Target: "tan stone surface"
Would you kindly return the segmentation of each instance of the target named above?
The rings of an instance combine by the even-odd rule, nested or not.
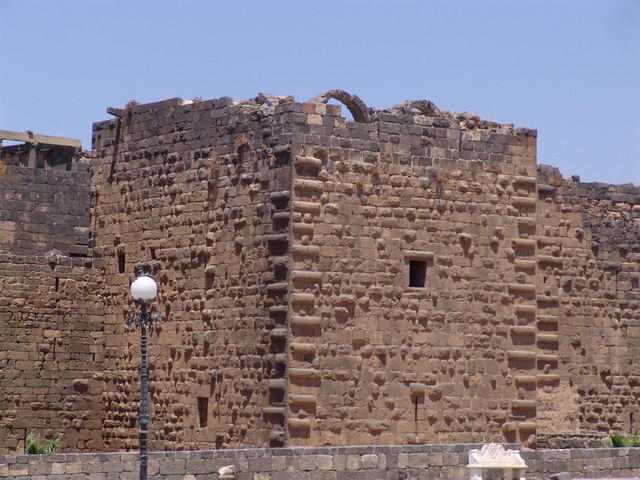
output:
[[[441,113],[431,118],[402,109],[377,113],[372,123],[345,122],[334,105],[286,103],[267,109],[224,99],[181,107],[177,99],[143,107],[129,118],[95,124],[96,244],[107,260],[107,284],[111,285],[107,356],[113,376],[107,383],[106,398],[115,416],[106,422],[105,441],[117,448],[135,444],[135,430],[116,418],[134,419],[136,338],[123,332],[118,314],[130,275],[117,274],[117,252],[126,252],[128,273],[136,259],[152,260],[170,320],[151,341],[159,365],[152,375],[156,446],[167,448],[255,444],[319,445],[416,443],[496,440],[531,441],[538,428],[548,432],[576,429],[584,433],[623,425],[633,387],[620,385],[614,400],[608,388],[630,379],[634,337],[620,336],[611,319],[621,300],[634,302],[635,263],[624,264],[618,276],[593,252],[591,215],[604,216],[625,231],[632,261],[638,232],[630,229],[638,192],[604,203],[579,192],[593,191],[543,168],[538,179],[535,131],[481,121],[475,116]],[[213,420],[203,432],[196,424],[196,396],[209,396]],[[409,261],[426,261],[425,288],[409,288]],[[579,354],[570,345],[576,335],[589,353]],[[606,371],[610,354],[621,361],[611,372]],[[610,235],[599,227],[600,243],[611,244]],[[581,285],[577,291],[566,286],[566,275]],[[606,414],[598,415],[593,409],[610,403]],[[120,148],[113,149],[120,121]],[[582,387],[595,379],[600,387]]]
[[[89,238],[89,260],[101,262],[100,270],[77,270],[58,281],[62,290],[53,295],[55,275],[38,263],[34,291],[14,295],[3,304],[9,320],[37,322],[51,311],[65,320],[33,334],[36,343],[84,334],[61,371],[41,380],[56,395],[60,386],[101,396],[86,407],[53,404],[31,409],[32,424],[39,425],[75,412],[100,412],[89,438],[77,437],[74,448],[128,449],[137,447],[139,334],[123,324],[135,261],[146,261],[160,285],[155,306],[167,319],[150,333],[151,448],[172,450],[251,446],[295,446],[507,441],[534,442],[536,434],[586,434],[592,441],[599,432],[637,428],[639,321],[640,191],[637,187],[590,184],[564,178],[553,168],[536,164],[536,131],[483,121],[473,115],[441,112],[429,101],[409,101],[385,111],[371,110],[357,97],[335,89],[315,100],[345,99],[359,123],[344,120],[337,105],[295,102],[291,97],[267,97],[238,102],[225,98],[186,104],[178,98],[134,107],[114,119],[94,124],[90,229],[84,219],[68,242]],[[9,381],[38,372],[29,346],[4,353]],[[26,428],[16,415],[19,390],[2,409],[13,440]],[[17,249],[49,244],[47,217],[39,216],[42,227],[32,228]],[[29,283],[27,273],[6,273],[5,288],[21,293]],[[83,301],[96,302],[88,317],[101,325],[99,333],[85,328]],[[102,352],[94,365],[79,356],[93,348]],[[412,261],[414,278],[424,269],[424,286],[410,287]],[[198,406],[207,405],[206,426],[201,424]],[[48,307],[33,311],[29,302],[35,299]],[[13,230],[0,225],[0,243]],[[374,466],[374,457],[349,461]],[[7,263],[20,266],[29,262],[12,258]],[[7,342],[19,333],[12,323]]]
[[[113,162],[114,121],[96,126],[94,150],[99,155],[94,166],[93,186],[95,193],[96,247],[106,260],[106,298],[105,407],[104,441],[108,448],[119,449],[137,446],[137,373],[139,352],[137,331],[123,327],[122,308],[132,308],[127,295],[135,261],[148,261],[159,284],[160,295],[155,305],[166,318],[166,323],[152,332],[149,342],[151,415],[151,447],[155,449],[198,448],[282,444],[282,391],[270,389],[270,380],[282,377],[285,362],[275,355],[283,352],[285,339],[269,334],[276,326],[285,327],[285,316],[272,308],[283,304],[287,292],[278,286],[286,279],[286,265],[277,260],[287,252],[286,241],[288,218],[276,218],[278,212],[286,212],[291,173],[274,155],[274,144],[261,140],[278,132],[282,115],[253,122],[242,106],[232,107],[230,99],[173,107],[170,102],[123,120],[121,145]],[[200,428],[197,397],[208,397],[209,416],[206,428]],[[125,274],[119,271],[118,254],[125,258]],[[222,132],[232,129],[231,122],[236,125],[233,136]],[[149,130],[149,122],[159,127]]]
[[[55,263],[44,257],[23,257],[11,255],[0,255],[0,355],[0,453],[23,453],[26,436],[33,431],[42,438],[52,439],[58,432],[64,435],[59,447],[63,451],[94,451],[103,449],[102,434],[102,379],[104,351],[103,316],[100,294],[102,287],[100,283],[99,260],[89,261],[91,268],[87,268],[84,259],[61,258]]]

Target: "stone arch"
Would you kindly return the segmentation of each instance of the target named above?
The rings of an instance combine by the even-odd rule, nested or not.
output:
[[[343,90],[336,89],[334,90],[330,90],[321,94],[317,95],[308,101],[312,103],[326,103],[332,98],[339,101],[345,105],[351,113],[355,121],[361,123],[371,123],[372,120],[370,110],[362,100],[358,96],[350,94]]]
[[[394,106],[393,109],[402,111],[403,113],[407,113],[413,110],[417,110],[421,113],[426,116],[440,116],[441,114],[440,110],[431,101],[423,99],[418,100],[409,100]]]

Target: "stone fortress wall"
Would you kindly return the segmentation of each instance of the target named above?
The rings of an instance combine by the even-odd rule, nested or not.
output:
[[[225,98],[186,105],[179,99],[134,107],[131,112],[94,126],[93,183],[96,251],[106,261],[105,280],[105,404],[104,443],[111,450],[137,446],[138,332],[124,327],[122,320],[135,261],[148,261],[161,291],[156,305],[169,321],[152,332],[149,343],[152,416],[152,449],[178,449],[249,445],[284,444],[283,432],[271,428],[279,414],[268,409],[282,402],[282,394],[270,387],[282,381],[286,365],[282,338],[273,333],[286,308],[285,294],[279,286],[286,278],[286,249],[281,240],[288,235],[288,196],[292,185],[286,145],[292,143],[285,128],[294,121],[294,113],[277,109],[265,115],[258,107],[249,112]]]
[[[176,449],[251,445],[290,446],[482,441],[486,439],[535,443],[535,433],[594,433],[633,428],[638,372],[632,361],[637,353],[638,188],[581,183],[536,162],[536,131],[482,121],[473,115],[441,112],[428,101],[409,102],[384,111],[373,111],[347,92],[333,91],[302,104],[289,97],[267,97],[235,102],[228,98],[192,103],[174,99],[115,112],[116,119],[94,124],[94,174],[96,247],[107,263],[107,369],[105,438],[108,448],[127,448],[136,444],[137,336],[122,327],[122,313],[134,261],[147,260],[161,283],[159,307],[170,319],[151,340],[153,448]],[[345,121],[338,106],[324,103],[335,96],[351,110],[355,121]],[[117,267],[124,256],[124,275]]]
[[[559,375],[558,381],[545,386],[538,394],[538,422],[540,431],[549,431],[593,433],[611,430],[634,431],[638,429],[638,398],[640,379],[636,359],[639,353],[639,330],[640,236],[640,189],[632,185],[617,186],[563,180],[557,170],[542,165],[539,170],[537,217],[538,221],[538,290],[545,297],[538,305],[538,322],[544,335],[538,341],[541,355],[557,355],[549,358],[549,373]]]
[[[81,257],[87,256],[90,221],[88,208],[89,200],[90,176],[87,163],[76,163],[72,171],[23,167],[9,164],[5,169],[5,178],[0,181],[0,251],[24,255],[33,255],[55,249],[66,255]]]
[[[14,156],[2,153],[1,159],[6,162],[0,182],[0,320],[0,452],[23,452],[26,435],[32,432],[51,437],[59,432],[65,434],[60,447],[66,450],[100,450],[102,446],[102,403],[103,313],[100,293],[102,286],[101,259],[88,257],[90,176],[86,164],[76,163],[68,170],[23,167],[13,163]]]
[[[0,373],[0,452],[23,453],[26,437],[32,432],[50,439],[57,433],[63,433],[64,437],[60,446],[63,451],[98,451],[102,449],[102,378],[104,353],[103,312],[100,294],[102,278],[98,272],[100,260],[94,259],[87,264],[85,259],[65,257],[19,256],[0,254]]]
[[[124,312],[133,306],[127,294],[135,261],[145,261],[160,285],[155,306],[167,319],[150,334],[151,449],[176,450],[262,446],[378,445],[497,441],[534,444],[538,434],[548,446],[556,438],[637,429],[638,366],[638,315],[640,188],[582,183],[536,161],[536,131],[483,121],[473,115],[441,112],[429,101],[406,102],[381,112],[368,108],[356,96],[332,90],[306,103],[267,95],[239,102],[228,98],[191,102],[175,99],[109,111],[115,118],[94,124],[89,214],[81,218],[88,250],[61,252],[68,255],[89,254],[88,259],[33,256],[12,263],[29,266],[37,292],[21,285],[22,274],[4,282],[16,290],[15,297],[42,301],[41,311],[11,303],[1,342],[15,342],[25,315],[32,321],[50,310],[66,321],[37,331],[29,358],[6,358],[3,383],[42,372],[35,362],[50,355],[45,338],[63,338],[68,351],[79,337],[84,357],[58,367],[47,387],[71,400],[61,405],[41,396],[23,405],[33,412],[26,424],[15,415],[19,394],[0,399],[6,436],[0,452],[18,452],[20,439],[31,428],[65,431],[64,451],[127,450],[137,447],[139,335],[123,325]],[[68,426],[34,414],[46,410],[92,419],[90,439],[67,436]],[[8,167],[29,175],[77,175],[73,172]],[[53,258],[75,279],[65,284],[50,265]],[[341,117],[341,106],[325,103],[335,97],[351,111],[354,122]],[[86,177],[75,179],[79,195],[86,195]],[[37,204],[56,203],[55,195]]]
[[[519,358],[533,348],[516,342],[508,332],[516,308],[531,308],[531,294],[520,290],[519,282],[531,282],[528,271],[521,273],[519,263],[530,252],[512,251],[513,243],[520,241],[519,221],[534,223],[535,190],[529,180],[536,175],[535,132],[494,125],[487,129],[463,129],[458,119],[441,116],[434,110],[429,116],[401,110],[379,113],[375,122],[345,124],[336,115],[322,115],[324,105],[303,105],[311,130],[296,138],[300,156],[321,160],[315,167],[297,166],[294,180],[292,270],[318,272],[317,281],[292,279],[291,318],[291,342],[309,344],[310,354],[292,348],[290,369],[300,369],[300,374],[290,378],[289,393],[317,396],[315,411],[290,403],[289,421],[306,420],[307,428],[291,438],[293,444],[387,444],[391,443],[462,442],[489,436],[524,441],[535,429],[535,410],[519,408],[535,401],[535,388],[521,389],[514,377],[531,371]],[[529,182],[507,193],[500,184],[500,179],[522,178]],[[423,269],[414,287],[410,278],[412,263]],[[319,319],[313,328],[300,327],[310,315]],[[298,255],[297,250],[306,245],[316,254]]]

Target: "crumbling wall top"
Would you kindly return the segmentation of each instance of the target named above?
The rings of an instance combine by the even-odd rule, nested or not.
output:
[[[292,95],[279,96],[261,92],[255,97],[243,100],[234,100],[229,97],[207,100],[196,98],[189,100],[175,98],[144,104],[138,104],[134,101],[128,103],[125,108],[107,108],[108,113],[122,119],[129,120],[138,115],[159,115],[162,111],[173,110],[177,113],[189,113],[226,108],[237,108],[237,113],[254,113],[263,117],[285,113],[305,113],[304,105],[317,104],[326,104],[332,99],[339,101],[352,113],[354,123],[369,124],[377,124],[382,121],[395,123],[420,124],[424,123],[426,118],[438,119],[444,128],[458,128],[470,132],[478,132],[495,133],[528,137],[537,137],[537,130],[525,128],[515,128],[513,124],[504,124],[483,120],[477,115],[470,113],[458,113],[440,110],[432,101],[425,99],[408,100],[389,108],[379,110],[370,107],[358,96],[339,89],[332,89],[315,96],[306,102],[297,102]],[[94,123],[94,129],[113,128],[113,121]],[[330,105],[326,110],[327,115],[339,116],[339,106]],[[180,114],[175,118],[182,118]]]

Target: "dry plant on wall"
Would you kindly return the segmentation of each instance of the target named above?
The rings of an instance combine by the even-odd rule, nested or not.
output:
[[[217,185],[217,182],[219,177],[219,173],[218,166],[220,163],[220,155],[214,153],[205,158],[203,162],[205,167],[209,170],[209,183],[211,187],[212,183]]]
[[[445,187],[447,182],[449,178],[449,173],[445,171],[439,171],[436,175],[435,179],[436,195],[437,199],[444,199],[445,193]]]
[[[134,99],[133,99],[126,103],[125,107],[125,111],[127,114],[131,114],[134,107],[140,104]]]
[[[249,160],[249,141],[244,135],[240,135],[234,139],[234,143],[236,147],[236,151],[238,158],[239,162],[245,162]]]
[[[562,176],[560,175],[555,175],[557,176],[552,176],[549,181],[550,186],[559,187],[562,185]]]
[[[6,174],[6,170],[7,166],[5,162],[1,161],[0,162],[0,180],[4,178]]]
[[[239,147],[243,145],[248,144],[248,140],[244,135],[240,135],[234,139],[234,143],[236,147]]]

